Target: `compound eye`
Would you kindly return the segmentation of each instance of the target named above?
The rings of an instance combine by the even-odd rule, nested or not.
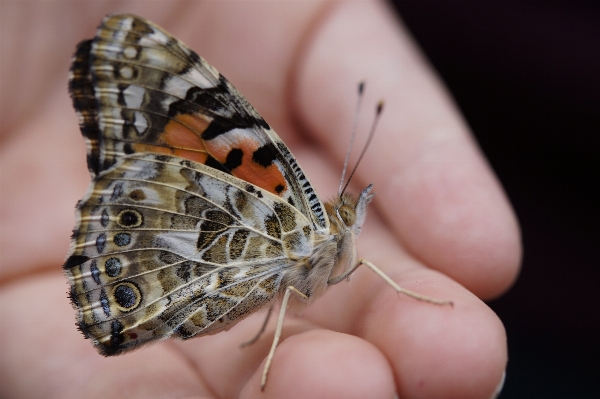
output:
[[[354,208],[351,207],[346,205],[342,205],[338,210],[338,213],[342,220],[345,224],[347,227],[351,227],[355,222],[356,220],[356,216]]]

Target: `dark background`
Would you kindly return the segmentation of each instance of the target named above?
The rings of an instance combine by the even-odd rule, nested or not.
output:
[[[502,297],[488,303],[504,322],[508,335],[509,359],[506,384],[500,398],[600,398],[600,243],[598,206],[600,201],[600,6],[576,1],[516,2],[436,1],[395,1],[394,6],[451,92],[508,194],[518,216],[522,230],[524,250],[523,270],[514,287]]]

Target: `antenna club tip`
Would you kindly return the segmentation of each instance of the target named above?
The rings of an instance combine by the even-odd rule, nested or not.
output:
[[[380,100],[377,105],[377,109],[376,110],[377,114],[379,114],[383,111],[384,105],[384,101],[382,100]]]
[[[359,95],[362,95],[364,90],[365,83],[362,79],[359,83],[358,87],[358,91]]]

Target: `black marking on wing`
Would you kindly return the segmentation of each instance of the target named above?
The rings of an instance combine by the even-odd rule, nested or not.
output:
[[[266,167],[270,166],[277,157],[278,152],[275,147],[272,143],[268,143],[255,150],[252,156],[252,160],[258,164],[266,168]]]
[[[169,106],[169,117],[173,117],[179,114],[192,114],[198,112],[209,116],[214,119],[202,134],[202,140],[211,140],[234,129],[257,128],[269,129],[269,126],[263,118],[254,116],[240,103],[238,94],[232,92],[226,79],[223,75],[219,75],[219,82],[216,86],[208,88],[192,87],[187,91],[185,99],[174,102]],[[195,56],[199,59],[199,55]],[[190,67],[194,64],[190,63]]]
[[[311,209],[312,213],[316,219],[317,226],[324,227],[328,224],[324,214],[324,210],[321,202],[315,193],[313,189],[296,160],[283,142],[278,142],[277,147],[282,154],[294,173],[295,179],[291,178],[287,180],[296,185],[295,189],[304,194],[300,197],[304,202],[308,197],[308,201],[307,207]]]
[[[69,81],[69,90],[74,107],[80,119],[80,130],[83,136],[90,140],[91,143],[87,157],[88,168],[95,176],[101,169],[99,163],[99,157],[100,147],[98,143],[102,133],[99,128],[98,119],[98,105],[94,95],[94,86],[91,75],[89,58],[93,40],[87,40],[82,42],[78,45],[72,61],[71,71],[71,77]]]
[[[100,277],[100,272],[97,266],[97,262],[95,258],[94,261],[93,259],[90,266],[90,270],[92,278],[96,284],[100,285],[101,284]]]
[[[100,303],[104,313],[107,317],[111,317],[110,306],[109,301],[105,291],[104,288],[101,288],[100,299]]]
[[[205,160],[205,165],[223,172],[231,175],[231,171],[227,169],[225,165],[224,165],[217,160],[211,156],[209,154],[206,161]]]
[[[228,153],[224,166],[227,170],[231,171],[236,168],[242,164],[243,152],[241,149],[235,148]]]
[[[80,265],[84,263],[90,259],[88,256],[80,255],[72,255],[66,260],[62,267],[66,270]]]

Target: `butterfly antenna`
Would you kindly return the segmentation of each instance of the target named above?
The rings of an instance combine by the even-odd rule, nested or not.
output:
[[[349,161],[350,156],[356,136],[357,126],[360,111],[363,97],[364,87],[364,81],[361,81],[358,86],[358,96],[355,114],[353,124],[350,142],[347,151],[343,167],[338,193],[341,197],[346,172]]]
[[[355,172],[371,142],[375,132],[381,114],[383,110],[384,103],[381,99],[378,104],[376,109],[376,113],[369,135],[367,140],[351,173],[346,183],[340,193],[340,197],[344,193],[350,182]]]

